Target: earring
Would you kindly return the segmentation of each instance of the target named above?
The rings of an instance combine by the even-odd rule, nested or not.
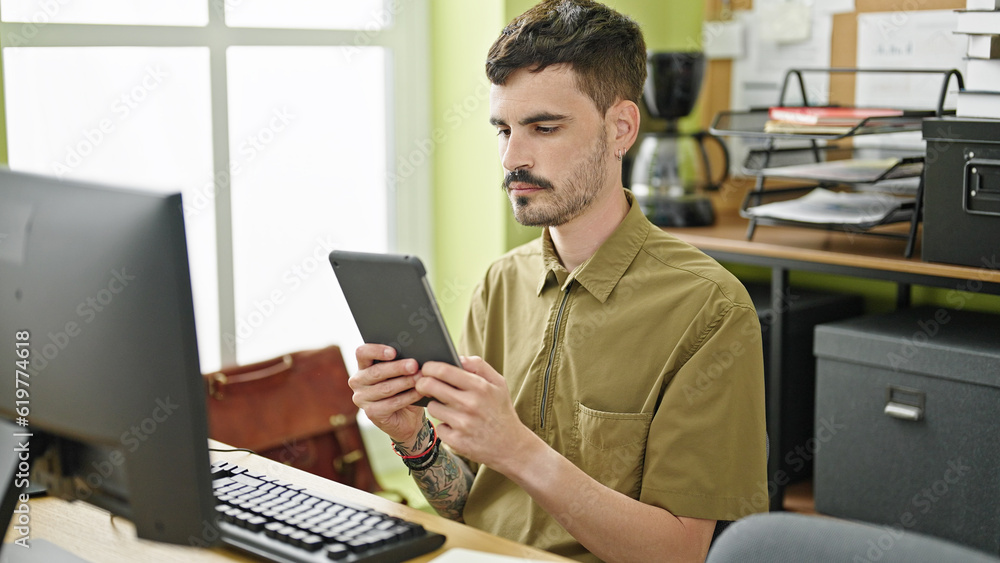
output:
[[[615,154],[618,161],[621,162],[623,159],[624,150],[620,148],[616,150]]]

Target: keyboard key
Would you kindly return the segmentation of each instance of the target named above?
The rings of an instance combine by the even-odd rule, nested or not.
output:
[[[308,551],[314,552],[319,550],[325,545],[322,537],[312,534],[307,534],[300,542],[300,546]]]
[[[328,558],[332,560],[341,560],[347,558],[351,553],[350,549],[346,546],[342,544],[336,544],[327,547],[326,552]]]
[[[283,528],[285,528],[284,524],[280,522],[270,522],[264,525],[266,535],[270,537],[274,537],[278,535]]]
[[[245,528],[249,530],[256,531],[261,531],[264,527],[268,520],[260,516],[254,515],[246,520]]]

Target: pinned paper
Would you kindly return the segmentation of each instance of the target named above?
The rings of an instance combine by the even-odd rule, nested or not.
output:
[[[762,25],[760,36],[762,40],[780,43],[793,43],[809,40],[811,31],[811,9],[807,2],[800,0],[780,0],[761,3],[758,12],[759,20]]]
[[[749,12],[737,12],[737,16],[744,24],[747,48],[744,55],[734,63],[732,74],[731,108],[769,107],[778,103],[780,88],[789,68],[829,68],[832,40],[833,18],[825,14],[813,14],[809,40],[795,43],[781,43],[767,40],[761,35],[765,25],[759,11],[759,5],[785,4],[785,0],[755,1],[754,10]],[[808,105],[822,105],[828,102],[829,75],[825,73],[812,73],[807,76]],[[784,102],[788,105],[800,104],[797,86],[792,88]]]
[[[702,38],[702,50],[709,59],[731,59],[740,58],[746,51],[744,23],[740,21],[707,21],[703,23]]]
[[[960,69],[964,74],[966,41],[964,36],[953,33],[957,14],[951,10],[916,11],[903,17],[894,12],[860,14],[858,18],[857,63],[861,68],[930,69]],[[895,74],[865,73],[857,76],[855,99],[858,105],[871,106],[886,105],[894,107],[926,109],[935,108],[942,88],[943,74]]]

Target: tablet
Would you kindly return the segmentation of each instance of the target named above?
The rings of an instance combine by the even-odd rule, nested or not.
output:
[[[451,340],[426,277],[426,272],[419,258],[409,255],[364,253],[334,250],[329,256],[330,262],[364,342],[388,345],[395,349],[397,359],[415,358],[421,366],[428,361],[440,361],[461,367],[460,360]],[[431,398],[425,397],[414,404],[424,407]]]

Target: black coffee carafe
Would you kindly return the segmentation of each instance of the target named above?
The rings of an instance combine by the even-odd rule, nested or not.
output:
[[[711,202],[703,192],[717,190],[728,176],[729,162],[728,152],[722,140],[706,131],[684,134],[678,131],[678,120],[690,114],[698,97],[705,69],[705,56],[698,52],[650,52],[647,57],[647,78],[644,86],[643,101],[651,116],[667,120],[665,131],[644,134],[631,168],[630,187],[645,215],[656,225],[671,227],[703,226],[714,223],[714,213]],[[723,166],[721,171],[713,173],[706,148],[707,141],[717,143],[723,156]]]

